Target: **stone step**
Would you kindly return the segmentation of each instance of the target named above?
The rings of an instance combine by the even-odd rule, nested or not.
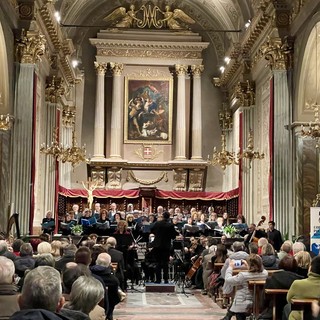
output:
[[[145,292],[175,292],[175,284],[170,284],[172,283],[167,284],[161,283],[162,284],[152,283],[146,283],[145,286]]]

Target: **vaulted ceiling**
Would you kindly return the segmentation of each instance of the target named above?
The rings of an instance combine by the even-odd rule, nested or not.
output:
[[[254,9],[251,3],[256,3],[256,0],[157,0],[150,1],[142,0],[138,1],[122,0],[56,0],[56,8],[60,11],[62,18],[62,23],[68,26],[65,29],[69,37],[73,39],[76,46],[81,47],[83,41],[92,35],[92,29],[103,29],[106,24],[103,19],[115,9],[122,6],[128,9],[131,4],[135,4],[136,8],[144,4],[153,3],[163,9],[168,3],[172,9],[178,8],[182,10],[197,22],[191,28],[191,30],[200,33],[204,39],[212,44],[216,53],[218,59],[223,57],[227,47],[230,42],[237,42],[245,23],[252,18]]]

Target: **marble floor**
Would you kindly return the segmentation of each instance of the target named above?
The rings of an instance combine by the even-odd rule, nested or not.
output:
[[[114,312],[114,320],[146,320],[152,319],[181,320],[209,320],[217,320],[222,318],[225,314],[226,310],[221,308],[216,304],[208,296],[202,295],[200,290],[186,289],[187,294],[179,293],[182,291],[177,287],[174,293],[145,292],[144,287],[138,289],[142,292],[128,292],[126,299],[117,306]]]

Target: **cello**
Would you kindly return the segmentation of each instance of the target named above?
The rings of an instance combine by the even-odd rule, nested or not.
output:
[[[191,282],[192,278],[199,268],[201,266],[202,258],[201,256],[198,256],[196,260],[195,260],[193,264],[186,275],[186,277],[187,287],[191,286]]]

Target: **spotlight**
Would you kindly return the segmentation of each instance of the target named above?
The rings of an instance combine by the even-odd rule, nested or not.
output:
[[[57,22],[60,23],[61,19],[61,16],[59,11],[55,11],[54,15]]]
[[[224,59],[225,63],[228,65],[230,63],[231,59],[230,57],[226,56]]]
[[[225,68],[226,67],[222,66],[218,69],[220,69],[221,73],[224,73],[225,69]]]
[[[251,20],[250,19],[246,22],[245,26],[246,30],[251,24]]]
[[[73,58],[72,63],[73,68],[75,68],[79,65],[79,61],[75,59],[74,60]]]

